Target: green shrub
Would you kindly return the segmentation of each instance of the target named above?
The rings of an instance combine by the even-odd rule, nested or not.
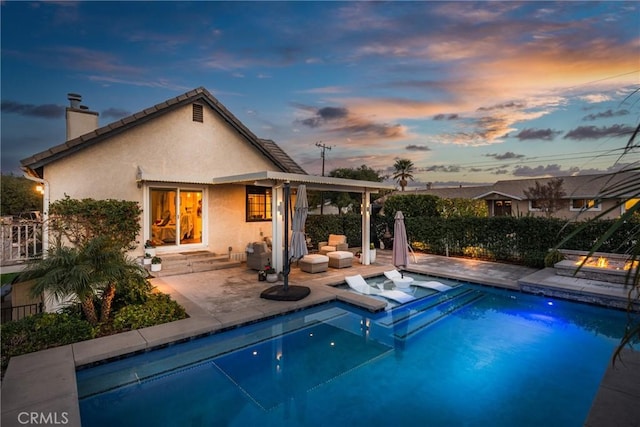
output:
[[[131,274],[126,279],[119,281],[116,285],[116,292],[114,297],[112,309],[115,311],[125,306],[135,304],[144,304],[148,299],[153,287],[147,279],[137,274]]]
[[[120,331],[141,328],[182,319],[187,317],[184,308],[174,301],[167,294],[152,294],[144,304],[135,305],[131,305],[123,307],[115,314],[113,322],[114,328]]]
[[[556,250],[550,250],[544,259],[544,263],[545,267],[552,267],[557,263],[565,259],[565,257],[560,251]]]
[[[5,323],[0,326],[2,362],[2,370],[5,370],[11,357],[93,338],[95,334],[94,330],[89,323],[75,316],[64,313],[43,313],[23,318],[19,320]]]

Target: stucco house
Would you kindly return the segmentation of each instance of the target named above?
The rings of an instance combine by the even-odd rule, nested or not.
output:
[[[640,202],[639,196],[631,191],[620,190],[614,193],[605,190],[621,182],[640,182],[640,172],[622,172],[617,174],[583,175],[557,177],[562,179],[562,189],[565,193],[561,208],[553,213],[554,217],[565,219],[588,219],[604,213],[604,218],[615,218],[619,216],[636,203]],[[531,179],[505,180],[498,181],[492,185],[425,189],[405,194],[429,194],[448,199],[459,198],[482,200],[486,202],[490,216],[512,215],[516,216],[521,215],[544,216],[546,214],[536,201],[529,199],[525,193],[529,189],[535,187],[536,183],[544,187],[552,178],[533,178]]]
[[[211,94],[204,88],[200,87],[102,127],[98,126],[98,114],[81,105],[80,95],[69,94],[70,106],[66,108],[67,141],[20,161],[26,176],[42,183],[45,189],[44,216],[48,216],[47,207],[50,202],[69,196],[73,198],[115,199],[137,201],[143,209],[139,245],[133,255],[143,255],[143,243],[149,239],[156,243],[158,254],[205,250],[216,253],[242,252],[248,243],[272,235],[274,248],[283,248],[283,185],[287,181],[294,190],[300,183],[311,189],[357,192],[363,195],[363,248],[369,248],[369,195],[391,187],[386,184],[309,175],[273,141],[258,138]],[[283,263],[281,251],[274,250],[273,265],[280,270]]]

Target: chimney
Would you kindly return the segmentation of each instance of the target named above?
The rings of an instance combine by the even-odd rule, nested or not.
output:
[[[79,94],[72,93],[68,93],[68,99],[70,102],[70,108],[76,109],[80,109],[80,104],[82,100],[82,96]]]
[[[99,113],[89,110],[87,106],[81,105],[82,97],[80,94],[72,93],[68,93],[67,97],[70,102],[70,106],[66,108],[66,137],[67,141],[93,131],[99,127],[98,122]]]

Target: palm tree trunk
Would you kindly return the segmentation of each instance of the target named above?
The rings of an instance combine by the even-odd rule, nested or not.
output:
[[[100,321],[104,322],[108,321],[110,315],[112,302],[115,296],[115,292],[116,290],[115,286],[110,282],[104,290],[102,295],[101,310],[101,314]]]
[[[81,300],[81,306],[87,320],[91,325],[95,325],[99,322],[96,314],[95,307],[93,301],[93,295],[89,295]]]

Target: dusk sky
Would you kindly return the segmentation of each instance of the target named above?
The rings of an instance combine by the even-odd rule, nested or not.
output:
[[[2,31],[1,110],[2,173],[20,173],[19,160],[64,141],[67,92],[82,94],[83,104],[100,113],[100,127],[203,85],[258,137],[274,140],[309,173],[320,175],[322,163],[317,141],[332,148],[326,154],[325,170],[366,165],[387,175],[398,158],[412,159],[416,169],[411,187],[490,183],[498,180],[607,172],[619,166],[619,156],[640,116],[640,80],[640,2],[81,2],[1,2]],[[621,160],[626,163],[640,160],[640,151],[634,151]]]

